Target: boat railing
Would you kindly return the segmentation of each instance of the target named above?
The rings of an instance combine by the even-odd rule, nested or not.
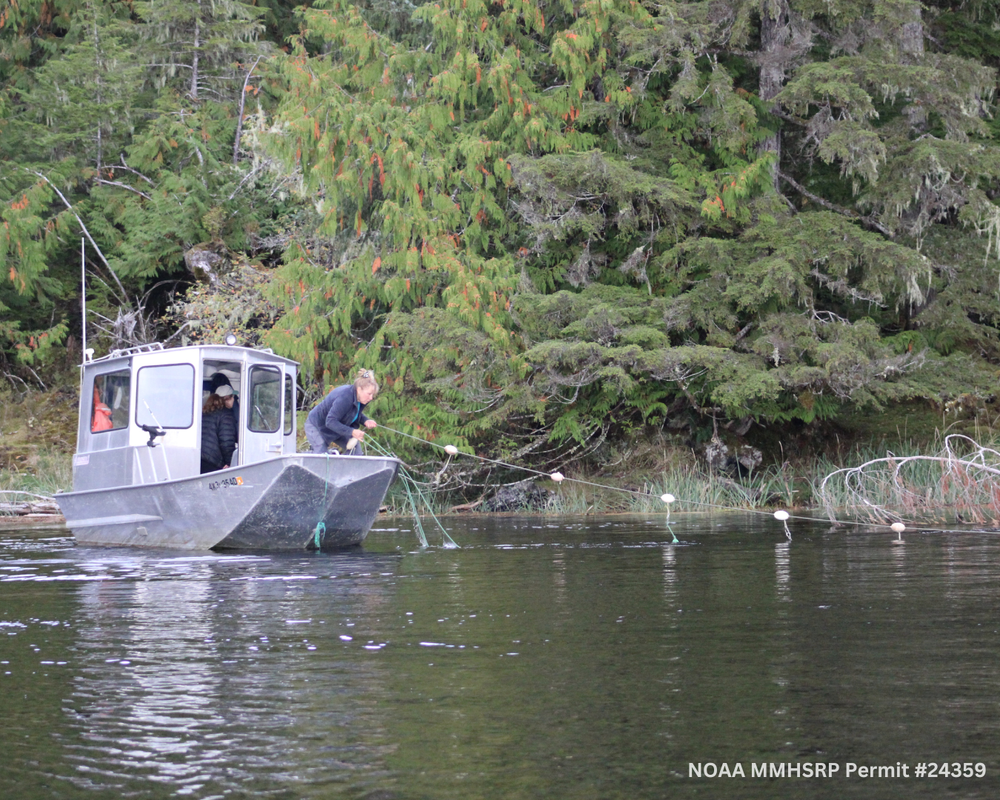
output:
[[[92,350],[87,351],[88,356],[87,363],[95,363],[104,360],[109,360],[141,353],[161,351],[165,349],[162,344],[163,343],[156,342],[119,349],[113,349],[105,356],[95,359],[92,356]]]

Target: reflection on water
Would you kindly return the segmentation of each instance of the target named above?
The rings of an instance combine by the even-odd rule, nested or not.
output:
[[[198,555],[66,547],[67,541],[53,540],[62,558],[15,540],[0,565],[6,625],[26,633],[33,627],[30,612],[12,620],[10,585],[74,584],[73,605],[51,624],[73,632],[58,685],[62,714],[57,736],[62,747],[46,779],[78,787],[153,796],[178,794],[203,797],[246,789],[252,782],[254,795],[287,795],[288,788],[335,767],[343,776],[323,775],[327,785],[347,780],[359,787],[383,774],[383,714],[371,689],[386,684],[383,666],[372,659],[359,664],[330,649],[331,637],[343,652],[356,643],[358,622],[383,609],[399,556],[359,553],[326,558]],[[6,663],[25,677],[29,664]],[[359,648],[380,647],[366,640],[357,642]]]
[[[232,750],[253,761],[271,761],[271,770],[297,767],[293,758],[286,758],[280,747],[287,728],[294,725],[296,704],[310,695],[289,691],[281,676],[309,670],[305,659],[317,648],[309,639],[312,609],[303,609],[299,582],[318,578],[294,568],[288,575],[259,575],[258,569],[267,559],[206,557],[171,559],[155,562],[114,562],[108,571],[133,573],[138,579],[81,586],[77,646],[82,658],[70,700],[83,740],[68,756],[81,776],[115,780],[137,773],[152,781],[175,784],[196,792],[225,774]],[[286,619],[247,618],[247,608],[265,609]],[[279,650],[282,664],[261,668]],[[283,708],[274,702],[284,696]]]
[[[1000,592],[1000,539],[982,533],[895,536],[798,524],[792,541],[767,517],[673,518],[678,545],[660,518],[459,520],[447,524],[462,550],[418,549],[409,529],[375,530],[365,549],[342,554],[206,554],[78,548],[62,533],[8,532],[0,538],[0,796],[30,800],[53,797],[503,798],[824,797],[994,797],[998,786],[997,609]],[[689,779],[689,763],[778,763],[823,762],[877,764],[954,760],[986,763],[986,778],[954,780]]]

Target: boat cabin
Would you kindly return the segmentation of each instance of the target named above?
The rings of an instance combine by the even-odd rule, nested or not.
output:
[[[296,452],[296,363],[265,350],[223,345],[201,345],[166,349],[157,343],[113,352],[99,359],[87,358],[83,364],[77,448],[73,461],[73,490],[80,491],[143,484],[194,477],[200,474],[202,407],[213,386],[228,382],[237,397],[233,410],[237,423],[238,440],[231,466],[245,465]]]

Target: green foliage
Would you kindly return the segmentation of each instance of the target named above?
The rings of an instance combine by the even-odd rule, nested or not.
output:
[[[231,328],[303,362],[310,397],[362,365],[376,369],[382,383],[379,420],[415,436],[548,465],[586,456],[604,440],[667,424],[696,436],[729,421],[815,425],[858,409],[881,410],[905,399],[986,392],[999,361],[1000,150],[995,143],[996,5],[841,2],[640,4],[629,0],[443,0],[415,5],[389,0],[293,2],[21,0],[0,15],[0,348],[6,363],[38,368],[77,323],[80,236],[88,236],[88,304],[103,317],[142,307],[147,290],[165,280],[184,282],[184,255],[203,245],[231,256],[235,269],[211,286],[195,285],[167,314],[183,338],[210,339]]]
[[[355,240],[344,243],[336,264],[318,264],[304,243],[291,246],[278,282],[288,313],[272,340],[276,347],[301,357],[318,351],[315,368],[338,373],[359,346],[380,346],[379,326],[399,321],[401,335],[412,329],[398,318],[425,307],[446,309],[465,327],[481,332],[510,356],[516,347],[507,310],[518,278],[514,261],[505,251],[511,225],[504,208],[511,181],[509,154],[563,152],[593,144],[595,138],[568,124],[581,113],[585,78],[595,68],[585,56],[595,49],[594,31],[607,25],[608,14],[596,5],[555,32],[539,6],[516,3],[487,14],[487,4],[453,2],[423,6],[413,16],[432,32],[434,47],[407,47],[374,29],[366,10],[348,3],[328,2],[304,13],[304,31],[289,56],[276,62],[286,99],[263,143],[285,172],[301,171],[300,192],[313,199],[320,218],[315,234],[335,239],[352,230]],[[537,83],[553,67],[542,59],[541,41],[553,49],[553,61],[573,82],[555,87]]]
[[[254,177],[261,170],[240,157],[236,136],[244,93],[252,98],[260,85],[249,73],[252,60],[267,54],[266,44],[257,42],[259,8],[235,0],[207,3],[173,0],[156,3],[62,1],[54,3],[18,3],[0,17],[0,130],[0,192],[5,238],[0,244],[3,273],[0,302],[17,316],[0,332],[0,351],[21,344],[20,355],[46,331],[50,342],[79,327],[80,237],[87,237],[89,307],[95,319],[148,314],[142,299],[149,285],[181,273],[184,253],[193,245],[213,238],[235,249],[254,246],[276,207]],[[22,312],[11,294],[38,301]],[[90,342],[117,346],[135,341],[105,341],[94,334]],[[35,362],[45,351],[33,347]]]
[[[23,364],[42,364],[53,355],[53,349],[64,341],[67,330],[64,320],[53,319],[53,310],[58,299],[69,293],[68,280],[48,269],[48,260],[61,246],[60,239],[64,218],[45,225],[42,216],[47,209],[52,195],[49,185],[37,180],[25,169],[20,174],[12,173],[0,182],[0,325],[0,361],[14,360]]]
[[[916,246],[889,238],[895,230],[924,240],[932,227],[961,211],[970,228],[986,230],[992,217],[982,184],[996,181],[995,151],[971,140],[987,132],[978,113],[992,79],[988,69],[943,52],[916,59],[874,34],[853,48],[844,40],[802,64],[777,98],[784,112],[805,119],[808,136],[791,138],[853,183],[856,210],[836,208],[790,214],[773,193],[782,164],[765,144],[783,124],[753,92],[753,66],[736,50],[717,60],[709,49],[751,46],[755,20],[741,5],[729,29],[696,5],[643,9],[627,3],[582,6],[575,17],[549,4],[435,3],[416,10],[410,28],[365,8],[331,1],[303,13],[303,34],[278,66],[286,101],[262,141],[282,177],[293,175],[320,217],[289,249],[271,295],[287,310],[271,341],[280,349],[338,376],[357,360],[393,374],[392,414],[428,414],[408,398],[433,398],[453,414],[436,424],[465,435],[531,429],[556,441],[584,443],[609,424],[657,423],[687,407],[706,414],[775,422],[824,420],[850,404],[877,408],[919,392],[924,350],[881,339],[950,285]],[[891,14],[864,6],[845,6],[831,31],[841,37],[856,24],[882,25],[890,38],[903,35],[896,13],[911,19],[917,6],[905,4]],[[407,35],[422,25],[434,47],[418,47]],[[933,125],[942,135],[917,137],[910,130]],[[937,332],[923,340],[953,349]]]
[[[137,28],[143,41],[142,54],[151,66],[148,74],[158,86],[170,85],[183,88],[193,101],[205,94],[220,91],[227,95],[233,90],[222,88],[225,83],[232,81],[235,63],[264,52],[255,42],[264,28],[258,20],[265,12],[253,4],[242,0],[156,0],[135,0],[134,11],[144,24]]]
[[[176,330],[180,341],[185,344],[216,344],[224,341],[226,334],[234,333],[241,345],[250,347],[263,346],[263,340],[273,327],[278,311],[265,297],[267,287],[272,277],[272,272],[240,259],[212,282],[202,282],[188,288],[183,298],[175,301],[168,309],[165,321]]]

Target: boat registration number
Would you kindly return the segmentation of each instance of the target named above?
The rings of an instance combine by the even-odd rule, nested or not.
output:
[[[221,488],[236,486],[241,486],[244,480],[240,477],[232,477],[234,478],[229,478],[218,481],[213,481],[208,484],[208,488],[213,491],[217,490]]]

